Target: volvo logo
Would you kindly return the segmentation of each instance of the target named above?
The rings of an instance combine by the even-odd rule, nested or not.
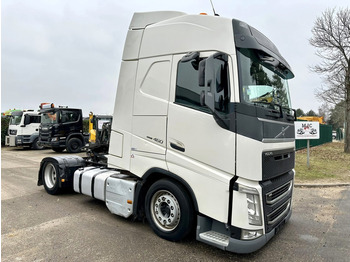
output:
[[[284,139],[285,135],[286,130],[291,126],[285,126],[287,127],[282,127],[282,131],[274,138],[279,138],[283,137]]]

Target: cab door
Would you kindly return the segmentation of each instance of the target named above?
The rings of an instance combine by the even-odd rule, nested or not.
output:
[[[21,126],[21,135],[27,135],[29,136],[39,132],[40,118],[40,116],[28,113],[23,115],[23,123]]]
[[[215,217],[221,212],[223,220],[227,214],[222,213],[227,209],[215,204],[216,200],[221,202],[223,206],[227,207],[229,182],[234,173],[235,167],[235,134],[227,129],[221,127],[213,117],[213,113],[205,103],[205,87],[199,85],[199,71],[202,70],[200,63],[206,58],[198,57],[189,60],[184,58],[182,61],[183,55],[176,55],[173,60],[172,88],[168,114],[167,151],[166,158],[169,171],[182,177],[188,183],[194,191],[201,211],[208,215],[211,214]],[[220,107],[219,102],[222,101],[229,103],[230,98],[229,81],[226,81],[226,85],[223,90],[217,89],[215,94],[216,108]],[[217,81],[221,81],[219,77],[225,77],[229,78],[228,62],[225,67],[226,72],[219,72]],[[221,65],[214,69],[220,71]],[[222,111],[226,105],[221,104]]]

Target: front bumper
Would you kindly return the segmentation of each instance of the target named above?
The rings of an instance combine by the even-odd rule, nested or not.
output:
[[[40,140],[40,144],[45,147],[50,148],[54,147],[57,148],[65,148],[66,146],[65,140],[51,141],[44,141]]]
[[[38,136],[39,135],[18,135],[14,136],[7,136],[6,139],[6,145],[15,147],[16,146],[31,146],[34,141]]]
[[[291,208],[285,218],[278,223],[271,231],[263,235],[258,238],[251,240],[241,240],[231,237],[232,232],[227,229],[224,224],[218,222],[206,217],[200,216],[197,217],[197,231],[196,236],[197,240],[216,247],[231,252],[245,254],[254,252],[258,250],[264,246],[273,236],[277,234],[284,225],[290,218],[292,213]],[[206,231],[209,229],[211,231]]]

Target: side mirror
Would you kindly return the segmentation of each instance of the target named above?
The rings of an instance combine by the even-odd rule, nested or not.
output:
[[[228,93],[227,70],[228,55],[223,53],[215,53],[207,58],[207,59],[200,62],[199,67],[199,85],[205,87],[205,89],[203,97],[204,103],[213,113],[215,110],[215,103],[217,102],[219,105],[221,100],[223,100],[222,96],[217,95],[226,88]]]

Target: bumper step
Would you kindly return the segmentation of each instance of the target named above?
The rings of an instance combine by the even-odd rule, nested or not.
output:
[[[206,232],[200,233],[199,236],[202,239],[217,245],[219,245],[223,247],[227,247],[229,244],[229,236],[213,231],[208,231]]]

